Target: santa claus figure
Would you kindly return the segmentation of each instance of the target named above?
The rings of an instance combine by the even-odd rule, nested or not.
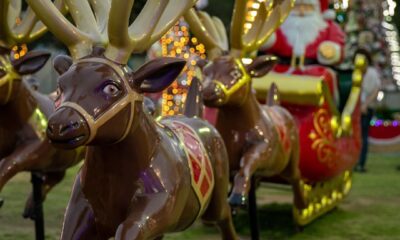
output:
[[[288,18],[271,38],[265,46],[268,52],[279,56],[283,61],[291,63],[298,67],[302,64],[306,65],[309,63],[317,63],[325,65],[333,65],[339,63],[343,56],[343,49],[345,41],[345,35],[339,26],[331,19],[335,17],[328,9],[328,0],[297,0],[294,8]]]
[[[276,72],[282,73],[321,76],[324,76],[336,99],[337,93],[336,78],[334,73],[327,68],[320,65],[331,66],[340,63],[343,58],[343,52],[345,41],[345,37],[344,33],[339,26],[333,20],[335,16],[334,12],[328,10],[328,0],[297,0],[295,4],[294,8],[286,20],[265,45],[264,49],[267,53],[277,55],[280,59],[280,63],[275,69]]]

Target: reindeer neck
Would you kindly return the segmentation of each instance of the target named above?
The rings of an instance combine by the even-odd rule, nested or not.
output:
[[[154,120],[140,109],[142,107],[137,107],[138,109],[135,114],[135,122],[131,128],[130,132],[124,140],[116,144],[105,146],[93,146],[89,147],[83,168],[82,177],[84,188],[88,187],[89,191],[93,188],[101,188],[108,194],[111,192],[122,191],[120,195],[126,195],[128,198],[134,194],[138,187],[136,183],[142,173],[150,167],[155,147],[159,138]],[[117,187],[118,190],[112,189]]]
[[[261,116],[261,109],[259,104],[254,94],[251,91],[241,105],[237,106],[226,106],[219,108],[219,110],[217,122],[217,126],[220,124],[224,125],[228,123],[233,126],[240,125],[240,128],[246,127],[250,128],[257,124]]]
[[[37,103],[31,91],[25,82],[22,81],[18,84],[14,84],[16,85],[14,89],[13,96],[9,103],[3,106],[0,106],[0,116],[6,116],[6,118],[2,118],[1,122],[9,120],[12,120],[14,126],[18,126],[19,127],[26,123],[29,118],[32,114],[37,105]]]

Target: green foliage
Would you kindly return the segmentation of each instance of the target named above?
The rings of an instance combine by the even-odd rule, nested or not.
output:
[[[207,8],[203,10],[213,16],[215,16],[220,18],[224,23],[228,31],[229,31],[230,27],[230,22],[233,10],[234,0],[209,0],[209,4]]]
[[[398,183],[400,172],[395,169],[400,163],[399,154],[391,155],[371,154],[368,163],[368,172],[364,174],[355,173],[354,178],[354,184],[351,193],[337,209],[319,219],[308,226],[301,232],[296,231],[291,215],[291,193],[284,189],[272,188],[268,185],[262,185],[258,191],[259,213],[261,229],[261,239],[328,240],[348,239],[379,240],[399,239],[400,233],[399,225],[400,221],[400,187]],[[26,240],[34,238],[33,223],[29,220],[23,220],[21,215],[26,196],[30,189],[29,174],[24,173],[16,176],[6,187],[0,195],[6,201],[0,212],[0,240]],[[65,181],[52,191],[45,203],[46,239],[58,239],[60,233],[63,215],[69,196],[74,177],[79,167],[77,167],[68,171]],[[216,228],[203,226],[202,222],[198,222],[185,232],[167,235],[165,239],[182,240],[199,240],[203,239],[212,240],[220,239]],[[241,236],[249,239],[248,219],[244,211],[240,211],[235,218],[235,225]],[[265,202],[275,202],[267,204]]]
[[[393,21],[396,25],[398,30],[399,29],[400,31],[400,0],[395,0],[395,1],[397,5],[395,12],[396,12],[394,18],[393,17]]]

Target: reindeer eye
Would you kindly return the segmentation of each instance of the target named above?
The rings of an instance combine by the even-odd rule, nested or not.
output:
[[[61,104],[61,98],[62,92],[60,88],[61,87],[57,87],[56,91],[55,95],[56,94],[54,98],[55,106],[56,110]]]
[[[59,98],[61,95],[61,89],[58,87],[57,86],[56,93],[57,98]]]
[[[119,88],[116,84],[112,83],[109,83],[111,84],[107,84],[103,89],[103,92],[108,95],[113,96],[115,96],[119,94],[120,93],[120,89]]]

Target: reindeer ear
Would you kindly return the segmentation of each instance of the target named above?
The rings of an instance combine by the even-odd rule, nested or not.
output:
[[[135,89],[139,92],[150,93],[158,92],[163,90],[171,84],[178,76],[186,65],[186,61],[178,58],[162,57],[150,61],[139,68],[133,75],[130,80],[131,87]]]
[[[17,60],[11,60],[11,63],[16,71],[21,75],[31,74],[36,72],[40,70],[45,64],[50,57],[52,55],[48,52],[42,51],[31,51],[21,58]]]
[[[246,65],[246,69],[248,73],[249,73],[251,77],[261,77],[265,75],[270,72],[278,61],[278,58],[274,56],[268,55],[263,55],[265,56],[260,56],[254,59],[252,63],[248,65]]]
[[[73,62],[72,58],[66,55],[59,55],[54,59],[53,64],[53,65],[55,69],[58,73],[60,75],[61,75],[67,71],[71,66],[73,63]]]

